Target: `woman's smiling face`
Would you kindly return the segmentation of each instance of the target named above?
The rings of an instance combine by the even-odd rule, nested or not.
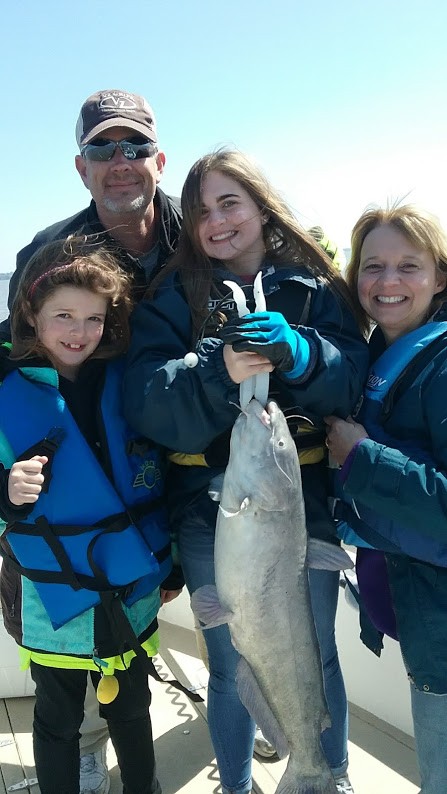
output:
[[[430,251],[418,248],[402,233],[392,225],[379,225],[366,236],[362,246],[357,284],[359,300],[364,310],[380,327],[388,344],[399,337],[420,326],[428,319],[434,296],[446,287],[446,276],[439,271],[434,258]]]

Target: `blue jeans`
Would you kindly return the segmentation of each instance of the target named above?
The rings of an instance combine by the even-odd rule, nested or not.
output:
[[[327,761],[335,777],[340,776],[347,772],[348,762],[348,709],[346,692],[338,655],[335,636],[335,622],[339,589],[339,572],[309,569],[309,583],[312,608],[323,668],[323,676],[325,693],[329,712],[331,719],[331,726],[324,731],[321,736],[321,744]]]
[[[419,690],[411,683],[411,702],[417,755],[422,784],[420,794],[438,794],[447,790],[447,757],[446,753],[447,739],[447,694],[438,695]]]
[[[210,675],[208,693],[208,723],[224,794],[231,792],[246,794],[251,791],[251,770],[254,742],[255,724],[239,699],[236,688],[235,677],[239,656],[232,645],[227,625],[203,631],[208,651]],[[323,732],[321,742],[328,763],[335,775],[344,773],[347,768],[347,742],[348,724],[346,695],[335,642],[335,619],[338,595],[339,572],[311,570],[309,577],[312,605],[323,665],[324,684],[332,726]],[[182,524],[178,529],[179,552],[187,587],[191,594],[204,584],[215,584],[214,567],[214,547],[215,527],[212,519],[211,500],[207,497],[211,505],[203,505],[206,515],[201,515],[200,506],[197,510],[190,508],[184,516]]]

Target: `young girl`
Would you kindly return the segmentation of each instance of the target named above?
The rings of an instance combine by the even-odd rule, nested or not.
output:
[[[129,281],[113,257],[83,237],[44,245],[32,258],[23,274],[11,316],[12,346],[1,347],[0,432],[1,487],[0,514],[7,526],[0,543],[2,553],[1,598],[6,629],[19,644],[23,668],[30,666],[36,689],[33,737],[37,776],[42,794],[79,794],[79,737],[88,672],[92,677],[117,755],[125,794],[154,794],[161,791],[156,777],[149,707],[148,660],[157,650],[157,613],[160,603],[160,586],[170,572],[169,535],[162,499],[163,478],[157,453],[126,426],[120,411],[121,355],[128,345]]]
[[[214,583],[214,536],[217,506],[207,493],[211,480],[226,467],[230,432],[239,411],[239,384],[255,374],[270,373],[270,392],[289,414],[311,416],[318,427],[327,411],[346,417],[360,396],[367,365],[367,351],[347,302],[343,282],[329,259],[311,236],[302,229],[287,206],[253,163],[237,151],[221,151],[201,158],[189,172],[182,193],[183,224],[178,251],[154,285],[155,297],[140,304],[134,314],[132,341],[125,383],[124,404],[129,421],[143,434],[174,450],[170,492],[186,583],[191,594],[202,585]],[[224,792],[250,793],[255,726],[236,694],[235,674],[238,657],[231,643],[227,626],[204,631],[209,657],[208,721]],[[313,569],[310,573],[311,594],[324,671],[325,690],[333,726],[322,734],[323,749],[341,792],[352,792],[347,775],[347,702],[334,636],[339,580],[338,572]],[[333,522],[328,514],[324,433],[305,433],[295,422],[295,433],[301,454],[303,484],[309,534],[335,542]],[[250,309],[254,309],[253,280],[260,270],[268,312],[239,319],[233,296],[225,281],[234,280],[244,289]]]

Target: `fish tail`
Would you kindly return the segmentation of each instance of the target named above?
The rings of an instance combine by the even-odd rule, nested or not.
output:
[[[303,778],[298,781],[295,780],[286,782],[285,786],[280,785],[277,789],[275,794],[337,794],[337,790],[333,779],[328,782],[322,782],[313,778]]]
[[[337,794],[336,785],[332,773],[328,767],[323,767],[320,772],[312,775],[303,775],[299,773],[299,766],[290,758],[285,772],[279,783],[275,794]]]

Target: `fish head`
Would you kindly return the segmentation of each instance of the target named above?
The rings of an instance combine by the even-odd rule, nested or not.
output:
[[[225,476],[227,486],[231,485],[231,490],[236,504],[251,504],[262,509],[270,511],[283,510],[289,494],[301,494],[300,469],[296,447],[289,430],[284,414],[275,402],[269,402],[265,408],[253,398],[237,419],[233,428],[231,439],[230,458]]]

